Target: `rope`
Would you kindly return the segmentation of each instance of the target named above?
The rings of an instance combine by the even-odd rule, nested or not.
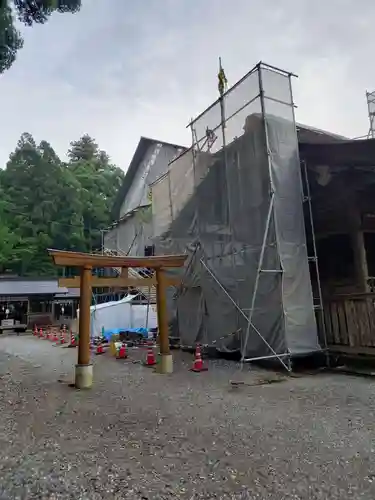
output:
[[[230,337],[238,334],[241,330],[241,328],[240,328],[234,332],[224,335],[215,340],[213,340],[210,344],[206,343],[199,343],[200,346],[204,348],[209,347],[215,347],[215,344]],[[180,347],[189,348],[194,348],[194,346],[184,345],[184,344]]]

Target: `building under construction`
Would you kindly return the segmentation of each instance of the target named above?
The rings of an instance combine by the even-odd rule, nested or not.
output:
[[[328,347],[339,349],[371,349],[375,344],[374,320],[375,311],[371,288],[375,271],[375,203],[371,198],[375,159],[375,141],[370,139],[357,141],[296,124],[292,88],[293,75],[260,62],[248,74],[190,123],[192,142],[189,148],[144,139],[140,142],[115,206],[114,217],[117,221],[105,236],[105,250],[129,254],[151,252],[163,254],[188,253],[189,258],[182,277],[182,285],[176,290],[172,302],[181,344],[189,347],[197,343],[214,347],[223,352],[240,352],[243,360],[276,358],[288,368],[292,356],[309,355]]]

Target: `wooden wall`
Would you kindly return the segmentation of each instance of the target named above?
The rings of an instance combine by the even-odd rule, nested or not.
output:
[[[324,315],[327,344],[336,348],[358,353],[366,351],[375,351],[375,293],[371,293],[374,289],[368,285],[369,274],[364,241],[364,232],[375,232],[375,174],[361,171],[351,168],[336,171],[332,170],[332,178],[326,186],[318,185],[316,172],[309,172],[316,240],[335,234],[347,234],[350,238],[353,250],[355,272],[350,279],[340,282],[330,280],[322,281],[322,290],[324,298]],[[322,345],[324,345],[322,324],[318,317],[318,322]]]
[[[353,348],[358,352],[363,348],[374,348],[375,353],[375,294],[361,294],[347,297],[336,297],[325,301],[324,308],[324,314],[327,342],[328,346],[333,346]]]

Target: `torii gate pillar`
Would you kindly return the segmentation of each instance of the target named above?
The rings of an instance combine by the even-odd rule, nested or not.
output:
[[[164,374],[168,374],[173,372],[173,363],[172,356],[170,352],[168,329],[167,302],[167,289],[166,276],[163,269],[158,268],[156,271],[156,289],[158,325],[159,334],[160,356],[160,362],[157,366],[157,372]]]
[[[92,266],[85,266],[81,268],[80,281],[80,304],[79,327],[78,360],[75,369],[75,387],[79,389],[88,389],[92,387],[93,379],[93,364],[91,363],[90,348],[90,311],[92,292],[91,282],[92,276]]]

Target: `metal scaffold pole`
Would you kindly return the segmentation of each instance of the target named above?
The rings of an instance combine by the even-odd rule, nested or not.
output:
[[[325,318],[324,313],[324,307],[319,268],[319,264],[317,250],[315,234],[315,229],[313,217],[311,194],[307,166],[305,161],[302,161],[301,163],[306,191],[306,195],[303,190],[303,200],[307,203],[311,233],[311,239],[312,243],[313,255],[309,257],[309,260],[314,262],[316,276],[318,299],[318,303],[314,306],[314,310],[318,309],[321,319],[322,336],[327,356],[327,364],[329,365],[328,343]]]
[[[366,92],[366,97],[368,110],[368,114],[370,125],[368,135],[367,133],[367,138],[375,138],[375,125],[374,121],[375,115],[375,92]]]
[[[219,92],[220,113],[221,119],[222,145],[225,178],[227,201],[227,216],[228,218],[227,222],[230,233],[231,257],[232,270],[236,278],[235,277],[236,298],[239,299],[239,290],[236,266],[236,251],[234,235],[233,210],[232,206],[231,193],[229,182],[229,174],[228,157],[226,135],[225,131],[226,127],[225,96],[225,92],[227,89],[228,82],[222,64],[221,58],[219,58],[218,88]],[[239,327],[240,321],[238,314],[236,316],[236,331]]]
[[[273,354],[261,359],[266,359],[277,358],[284,367],[289,371],[291,371],[290,363],[286,364],[282,358],[291,356],[287,353],[277,353],[269,344],[261,333],[255,326],[252,321],[258,292],[259,284],[262,273],[282,273],[283,269],[263,269],[264,258],[271,221],[274,211],[275,190],[274,186],[269,144],[268,132],[266,120],[266,111],[264,97],[264,91],[262,77],[262,65],[261,62],[258,66],[259,92],[262,118],[264,130],[265,144],[270,187],[270,201],[263,236],[262,246],[259,257],[257,270],[249,313],[247,326],[243,348],[241,354],[241,360],[240,365],[242,370],[244,362],[248,362],[260,359],[259,357],[247,358],[245,357],[250,334],[250,327],[254,330],[263,341]]]
[[[247,318],[247,326],[243,348],[241,354],[241,370],[243,367],[244,362],[254,361],[258,359],[266,359],[277,358],[288,371],[290,371],[290,367],[284,363],[282,358],[290,355],[287,353],[278,354],[270,345],[261,333],[252,322],[260,279],[262,272],[267,272],[268,270],[262,270],[267,241],[274,203],[274,195],[272,192],[263,236],[262,245],[259,258],[257,271],[249,314]],[[245,358],[247,346],[250,334],[250,328],[253,329],[274,355],[263,357]],[[277,270],[269,270],[271,272],[281,272]]]

